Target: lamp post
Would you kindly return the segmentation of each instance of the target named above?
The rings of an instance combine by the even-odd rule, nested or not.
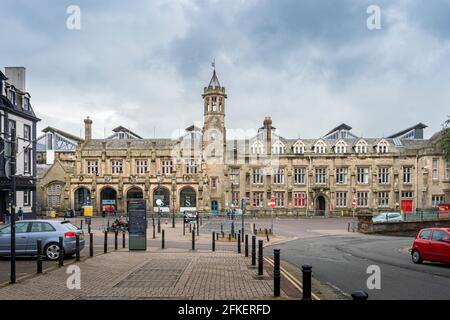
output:
[[[159,170],[157,171],[158,189],[158,199],[160,200],[161,198],[161,188],[162,176]],[[160,225],[161,209],[161,205],[162,205],[161,201],[158,201],[157,200],[158,210],[158,234],[160,230]]]
[[[173,212],[172,219],[172,228],[175,228],[175,200],[176,182],[176,174],[174,173],[172,177],[172,208]]]

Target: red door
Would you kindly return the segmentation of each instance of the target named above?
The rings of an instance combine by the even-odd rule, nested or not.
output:
[[[410,200],[401,200],[401,209],[403,213],[412,213],[413,202],[412,199]]]

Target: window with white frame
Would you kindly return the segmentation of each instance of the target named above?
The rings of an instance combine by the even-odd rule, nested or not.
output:
[[[31,140],[31,127],[28,125],[24,124],[23,128],[24,130],[24,139],[29,140]]]
[[[336,184],[347,184],[347,177],[348,169],[345,167],[341,167],[343,168],[336,168]]]
[[[408,166],[404,166],[406,167],[403,167],[403,183],[406,184],[411,184],[412,182],[412,167]]]
[[[294,184],[305,184],[306,182],[306,168],[300,167],[296,167],[298,168],[294,168]]]
[[[368,151],[368,144],[364,140],[359,140],[355,146],[355,152],[359,154],[367,153]]]
[[[93,174],[98,175],[99,172],[98,167],[98,160],[87,160],[87,174]]]
[[[357,170],[357,183],[360,184],[368,184],[369,182],[369,168],[367,167],[358,167]]]
[[[294,205],[296,207],[305,207],[306,205],[306,192],[295,192],[293,193]]]
[[[122,160],[117,159],[115,160],[111,160],[111,173],[114,174],[118,174],[122,173],[123,168],[123,164]]]
[[[148,164],[147,160],[136,160],[136,174],[142,175],[147,173],[148,169]]]
[[[336,192],[336,207],[346,207],[347,205],[347,192]]]
[[[25,148],[23,151],[23,157],[24,163],[23,161],[24,169],[24,173],[26,174],[31,173],[31,153],[30,148]]]
[[[441,204],[445,203],[445,195],[441,195],[443,194],[439,195],[432,195],[432,206],[433,208],[438,207],[439,204]]]
[[[305,146],[303,142],[301,141],[297,141],[293,146],[293,150],[294,154],[304,154],[305,150]]]
[[[253,199],[252,204],[253,202],[253,207],[262,207],[264,206],[263,195],[264,197],[264,192],[253,192]]]
[[[275,206],[278,207],[284,207],[284,206],[285,198],[284,200],[285,193],[283,192],[274,192]]]
[[[360,191],[356,193],[357,205],[359,207],[367,207],[369,202],[368,199],[368,194],[370,194],[366,191]]]
[[[336,154],[342,154],[346,153],[346,149],[347,145],[344,141],[340,140],[339,143],[338,141],[334,147],[334,149]]]
[[[320,168],[315,168],[315,183],[318,184],[325,184],[326,182],[326,168],[322,167]]]
[[[439,180],[439,158],[433,158],[432,161],[432,179],[435,180]]]
[[[276,184],[284,184],[284,169],[282,168],[275,168],[273,174],[273,183]]]
[[[256,168],[254,169],[253,170],[253,184],[263,184],[264,182],[264,170],[260,168]]]
[[[389,167],[379,167],[378,170],[378,183],[381,184],[389,184]]]
[[[325,154],[326,152],[326,143],[324,141],[320,140],[314,145],[314,152],[317,154]]]
[[[260,141],[255,141],[251,147],[251,153],[254,154],[263,154],[264,152],[264,144]]]
[[[30,206],[31,204],[31,192],[30,190],[26,190],[24,191],[23,192],[23,206]]]
[[[285,148],[284,144],[280,141],[276,141],[273,145],[272,148],[272,153],[275,154],[284,154]]]
[[[389,149],[389,143],[385,140],[381,140],[377,145],[376,147],[377,153],[388,153]]]
[[[185,163],[186,167],[186,174],[197,174],[197,161],[196,163],[195,159],[187,159]]]
[[[378,192],[378,206],[381,207],[388,207],[389,205],[389,192]]]
[[[172,173],[172,169],[173,165],[172,160],[163,160],[162,163],[162,173],[165,174],[170,174]]]

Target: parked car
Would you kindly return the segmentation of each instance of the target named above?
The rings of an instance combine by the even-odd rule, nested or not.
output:
[[[385,212],[377,215],[372,218],[373,223],[390,222],[403,222],[404,220],[402,215],[398,212]]]
[[[63,237],[64,254],[68,257],[76,253],[76,235],[79,235],[80,241],[80,250],[83,250],[85,244],[83,231],[69,221],[41,220],[27,220],[16,222],[16,255],[37,255],[37,240],[41,238],[44,257],[50,260],[57,260],[61,252],[59,242],[59,237]],[[0,256],[10,256],[11,252],[10,248],[11,242],[11,226],[9,224],[0,229]]]
[[[450,228],[427,228],[419,231],[413,243],[411,251],[412,261],[417,264],[421,263],[426,260],[427,261],[447,263],[450,263]]]
[[[185,211],[184,214],[184,223],[189,223],[198,221],[197,220],[197,218],[198,212],[194,211]]]

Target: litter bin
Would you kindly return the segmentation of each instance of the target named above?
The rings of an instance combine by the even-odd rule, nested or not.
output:
[[[50,217],[52,218],[56,218],[56,211],[55,210],[51,210],[50,213]]]

